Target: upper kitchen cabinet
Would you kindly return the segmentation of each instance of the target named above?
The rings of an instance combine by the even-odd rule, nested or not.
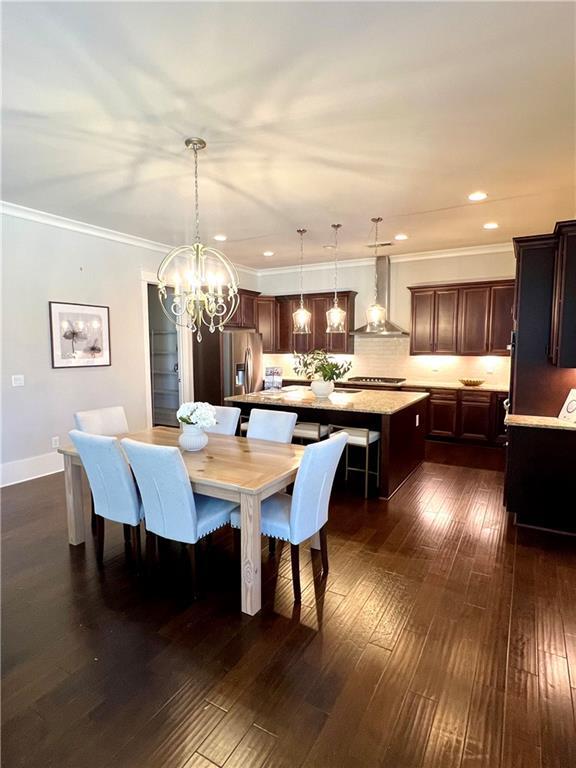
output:
[[[411,354],[464,355],[507,355],[513,323],[512,312],[514,297],[514,280],[503,280],[486,282],[410,287],[412,303]]]
[[[228,328],[238,328],[255,329],[257,324],[256,309],[256,301],[259,294],[258,292],[240,288],[239,291],[239,305],[237,310],[226,326]]]
[[[576,221],[558,222],[554,233],[557,237],[557,243],[554,262],[554,284],[552,310],[550,344],[550,358],[552,363],[558,367],[571,368],[576,367]]]
[[[256,297],[256,326],[262,337],[263,353],[275,353],[277,346],[276,341],[277,319],[277,303],[275,297]]]

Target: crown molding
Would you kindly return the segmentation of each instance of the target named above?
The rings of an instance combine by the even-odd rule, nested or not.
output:
[[[439,250],[419,252],[415,252],[390,256],[391,262],[406,262],[433,259],[440,259],[473,256],[485,256],[505,253],[510,254],[514,253],[512,241],[508,242],[486,245],[481,245]]]
[[[296,264],[279,267],[272,267],[256,270],[258,277],[263,276],[285,274],[293,273],[300,270],[300,265]],[[363,259],[338,260],[338,270],[343,269],[367,266],[373,267],[375,263],[375,258],[361,258]],[[303,265],[303,272],[311,272],[334,269],[334,261],[328,262],[320,262]]]

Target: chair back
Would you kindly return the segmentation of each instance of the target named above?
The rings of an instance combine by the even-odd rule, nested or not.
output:
[[[197,517],[194,497],[189,477],[179,449],[175,447],[152,445],[124,438],[122,444],[132,468],[139,488],[143,504],[146,529],[165,538],[194,544],[197,540]]]
[[[315,533],[327,522],[329,502],[335,474],[348,437],[345,432],[341,432],[333,437],[306,447],[297,475],[293,492],[290,519],[290,539],[292,544],[298,544]]]
[[[88,432],[92,434],[113,436],[128,433],[129,429],[124,409],[122,406],[114,406],[105,408],[76,412],[74,415],[75,426],[77,430]]]
[[[217,424],[205,430],[205,432],[213,434],[234,435],[236,432],[239,419],[241,413],[240,408],[235,407],[215,406]]]
[[[291,443],[297,418],[297,414],[293,412],[267,410],[258,408],[253,408],[250,413],[246,437],[271,441],[282,443]]]
[[[134,480],[128,464],[120,448],[119,441],[115,437],[90,434],[77,430],[71,430],[69,435],[79,454],[87,476],[93,496],[95,513],[109,520],[130,525],[138,525],[140,521],[140,502]]]

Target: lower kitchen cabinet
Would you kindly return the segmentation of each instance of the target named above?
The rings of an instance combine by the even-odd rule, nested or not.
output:
[[[443,437],[456,437],[457,431],[457,427],[458,403],[456,394],[456,390],[431,390],[430,393],[428,415],[428,434],[432,436]]]
[[[473,440],[483,442],[489,442],[492,436],[493,428],[493,416],[492,393],[488,392],[476,392],[460,391],[460,406],[459,410],[460,418],[460,422],[458,436],[465,440]]]

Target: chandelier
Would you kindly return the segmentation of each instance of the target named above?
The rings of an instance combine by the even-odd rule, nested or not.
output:
[[[207,327],[212,334],[216,329],[222,332],[226,323],[231,319],[239,306],[238,279],[235,267],[225,255],[214,247],[203,245],[200,239],[198,181],[198,151],[206,147],[206,142],[200,138],[188,138],[185,142],[186,148],[192,150],[194,154],[195,239],[193,245],[182,245],[171,250],[162,261],[158,270],[158,295],[164,313],[173,324],[190,329],[195,334],[198,342],[202,341],[202,326]]]
[[[373,303],[367,308],[366,313],[367,325],[366,330],[370,332],[380,332],[385,330],[386,314],[386,309],[378,303],[377,294],[378,296],[378,288],[377,271],[375,268],[374,297]],[[378,249],[379,245],[378,234],[378,224],[382,221],[382,217],[374,217],[371,220],[374,225],[375,237],[374,247],[376,260],[378,257]]]
[[[334,296],[333,305],[326,313],[327,326],[326,333],[345,333],[345,328],[346,312],[338,306],[338,294],[337,290],[338,268],[338,232],[342,225],[340,224],[331,224],[334,234],[334,243],[333,247],[335,255],[334,268]]]
[[[305,229],[298,229],[297,232],[300,237],[300,307],[292,314],[293,322],[293,334],[310,334],[311,313],[304,307],[303,292],[303,264],[304,252],[303,237],[307,230]]]

